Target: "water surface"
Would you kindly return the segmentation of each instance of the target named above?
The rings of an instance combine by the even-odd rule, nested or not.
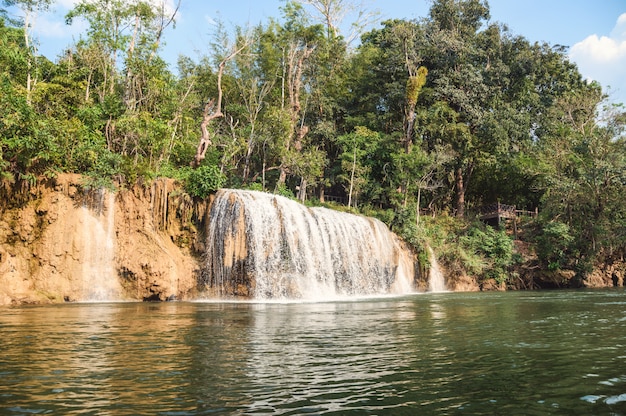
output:
[[[187,415],[212,414],[352,414],[357,415],[472,414],[577,415],[626,413],[626,292],[621,291],[585,291],[421,294],[404,297],[321,303],[99,303],[7,308],[0,309],[0,414]]]

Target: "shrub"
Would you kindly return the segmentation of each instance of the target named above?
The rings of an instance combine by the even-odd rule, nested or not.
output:
[[[570,232],[570,228],[567,224],[557,221],[551,221],[544,225],[542,232],[537,238],[537,255],[546,265],[551,270],[556,270],[564,267],[571,256],[569,254],[571,246],[575,239]]]
[[[226,180],[225,176],[220,171],[216,165],[202,165],[196,169],[190,170],[185,182],[185,187],[187,192],[194,197],[205,198],[210,194],[213,193],[223,186]]]
[[[514,250],[513,242],[509,236],[502,230],[497,230],[491,227],[476,223],[471,226],[465,235],[460,238],[460,243],[470,251],[484,258],[486,263],[482,273],[486,278],[493,278],[499,283],[506,281],[509,275],[508,268],[513,264],[514,260],[513,252]]]

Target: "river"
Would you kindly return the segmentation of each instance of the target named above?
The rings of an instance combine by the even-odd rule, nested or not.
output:
[[[176,302],[170,303],[82,303],[41,306],[8,307],[0,309],[0,415],[50,414],[69,415],[184,415],[216,414],[295,415],[301,414],[408,415],[447,414],[600,415],[626,414],[626,294],[623,290],[482,293],[441,293],[317,303]]]

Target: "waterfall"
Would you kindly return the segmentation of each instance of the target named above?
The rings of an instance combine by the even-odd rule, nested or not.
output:
[[[412,292],[414,285],[414,259],[410,252],[402,247],[402,243],[380,220],[339,212],[324,208],[309,208],[283,197],[255,191],[219,190],[211,208],[207,247],[206,282],[210,294],[219,297],[241,296],[258,299],[293,299],[326,300],[346,296],[357,296]]]
[[[428,257],[430,265],[429,274],[429,292],[443,292],[447,291],[445,279],[441,270],[436,256],[434,252],[430,246],[428,246]]]
[[[114,266],[115,254],[115,194],[104,189],[92,194],[87,200],[91,199],[90,204],[85,204],[81,207],[82,223],[82,257],[83,299],[90,301],[108,301],[121,299],[121,286]]]

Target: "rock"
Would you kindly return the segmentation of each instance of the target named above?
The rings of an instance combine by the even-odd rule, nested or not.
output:
[[[475,278],[469,276],[464,274],[457,276],[450,276],[444,272],[444,275],[448,276],[447,282],[447,286],[449,290],[454,291],[473,292],[481,290],[481,288],[478,284]]]
[[[90,254],[88,248],[94,237],[87,228],[91,222],[105,221],[105,213],[102,206],[97,207],[98,194],[89,195],[82,191],[80,175],[60,175],[52,181],[40,185],[33,199],[18,207],[0,208],[0,304],[41,303],[79,301],[85,299],[85,257]],[[113,230],[110,235],[114,241],[110,269],[118,277],[124,300],[148,300],[185,299],[196,289],[201,255],[192,247],[200,247],[204,244],[192,242],[200,237],[194,230],[199,226],[186,224],[190,219],[179,212],[180,205],[194,211],[193,201],[189,200],[179,203],[177,199],[183,195],[172,180],[160,180],[157,185],[123,190],[115,194]],[[182,247],[176,244],[177,240],[186,242]],[[104,249],[96,247],[94,253]]]
[[[539,270],[535,277],[535,282],[539,288],[548,289],[566,288],[579,287],[579,284],[576,278],[576,273],[571,270]]]
[[[494,279],[485,279],[480,286],[481,291],[502,291],[506,290],[506,285],[503,283],[499,283]]]

